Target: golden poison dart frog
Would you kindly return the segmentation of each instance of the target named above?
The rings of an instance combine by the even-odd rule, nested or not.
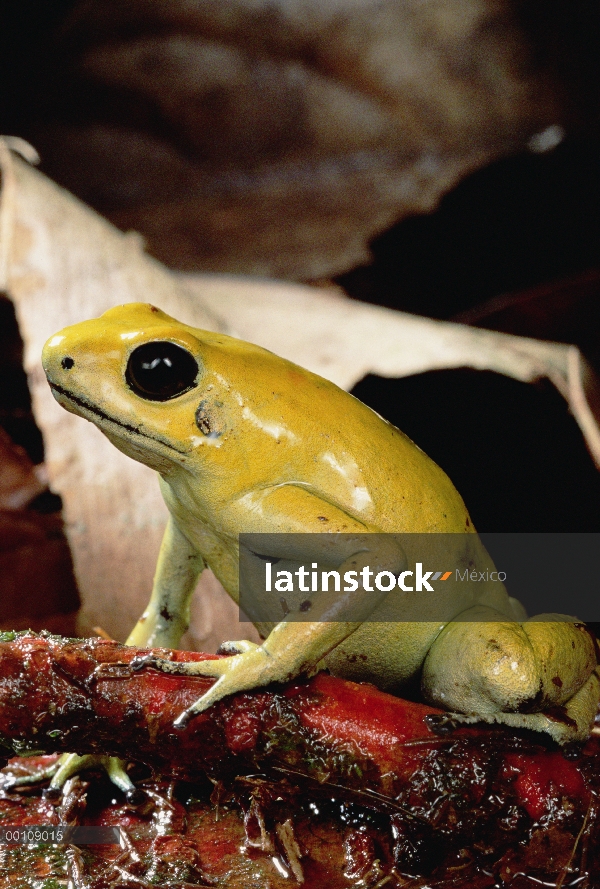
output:
[[[399,430],[334,384],[259,347],[222,334],[195,329],[177,321],[149,304],[128,304],[57,333],[44,346],[43,365],[54,396],[62,407],[96,424],[118,449],[155,470],[170,514],[161,549],[149,605],[126,641],[141,647],[177,647],[188,622],[190,600],[201,571],[208,565],[233,599],[238,599],[239,533],[298,534],[269,553],[255,554],[260,563],[327,561],[338,565],[340,573],[368,568],[400,577],[416,559],[401,534],[456,532],[456,561],[489,573],[493,566],[473,528],[463,501],[445,473]],[[229,658],[184,665],[154,658],[152,665],[162,670],[215,676],[217,682],[177,721],[182,724],[226,695],[288,679],[327,666],[334,674],[394,691],[420,673],[424,699],[472,721],[476,719],[547,732],[560,743],[588,737],[600,695],[594,638],[577,621],[546,614],[527,620],[520,604],[508,596],[503,584],[478,583],[477,593],[439,592],[430,611],[411,585],[379,596],[362,584],[351,596],[353,620],[346,619],[334,597],[315,603],[315,620],[293,620],[300,604],[293,601],[284,619],[257,624],[263,643],[226,643]]]

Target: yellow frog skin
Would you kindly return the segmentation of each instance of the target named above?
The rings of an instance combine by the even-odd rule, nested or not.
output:
[[[159,557],[150,602],[127,641],[141,647],[177,647],[188,622],[189,604],[201,570],[209,565],[232,598],[238,599],[238,533],[318,532],[323,552],[271,552],[268,556],[309,562],[333,547],[340,572],[368,565],[375,571],[402,572],[407,556],[393,535],[408,532],[473,532],[464,502],[444,472],[397,429],[339,387],[255,345],[184,325],[152,306],[138,303],[113,308],[99,318],[68,327],[47,341],[42,362],[55,398],[64,408],[95,423],[119,450],[156,470],[170,515]],[[483,720],[547,732],[560,743],[588,737],[600,695],[594,639],[578,622],[546,614],[527,621],[521,607],[500,586],[481,583],[475,600],[444,601],[434,620],[410,620],[415,604],[412,594],[375,601],[360,587],[367,622],[336,620],[335,602],[324,611],[329,620],[259,625],[264,643],[228,643],[231,657],[195,665],[176,665],[155,658],[151,665],[172,672],[196,672],[218,678],[210,690],[178,720],[180,725],[224,696],[327,666],[339,676],[371,682],[392,692],[421,671],[424,699],[461,715],[464,721]],[[487,571],[492,565],[475,534],[457,533],[457,558]],[[479,621],[465,622],[452,620],[467,610]]]

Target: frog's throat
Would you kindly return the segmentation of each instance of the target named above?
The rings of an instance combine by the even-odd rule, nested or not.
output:
[[[129,424],[124,423],[105,413],[96,406],[82,398],[76,396],[57,384],[49,381],[50,388],[80,407],[87,412],[91,413],[98,417],[104,421],[115,425],[128,432],[137,435],[164,446],[171,450],[181,454],[186,454],[187,452],[178,448],[158,437],[152,436]]]

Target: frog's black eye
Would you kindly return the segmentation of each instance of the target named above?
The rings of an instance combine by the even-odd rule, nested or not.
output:
[[[167,401],[188,391],[195,386],[199,370],[197,361],[185,348],[168,341],[154,341],[137,347],[131,354],[128,361],[125,380],[134,393],[145,399],[153,401]]]

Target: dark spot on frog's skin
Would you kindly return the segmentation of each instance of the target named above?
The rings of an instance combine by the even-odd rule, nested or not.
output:
[[[351,655],[347,655],[347,661],[350,663],[355,663],[360,660],[364,662],[368,660],[368,655],[355,653]]]
[[[169,610],[167,606],[163,606],[160,611],[160,615],[164,620],[168,622],[172,621],[172,615]]]
[[[158,308],[153,305],[149,304],[149,306],[148,306],[151,312],[155,313],[160,311]]]
[[[559,688],[562,688],[563,684],[563,683],[559,676],[556,676],[552,678],[552,683]]]
[[[317,519],[322,522],[327,522],[330,520],[325,516],[317,516]]]
[[[204,400],[199,404],[195,414],[195,419],[198,429],[206,436],[212,438],[217,438],[223,435],[224,427],[223,423],[219,420],[219,415],[211,412],[208,401]],[[222,407],[222,402],[214,402],[212,408]]]
[[[65,356],[61,361],[61,367],[66,370],[70,370],[74,365],[74,359],[69,356]]]
[[[468,517],[467,516],[466,522],[466,526],[467,528],[470,527],[470,521]]]
[[[305,613],[309,611],[312,607],[312,602],[309,600],[304,600],[299,606],[299,610],[301,613]]]
[[[200,431],[205,435],[209,435],[212,431],[211,419],[207,409],[207,405],[205,401],[202,401],[198,407],[195,414],[195,418],[196,424]]]

